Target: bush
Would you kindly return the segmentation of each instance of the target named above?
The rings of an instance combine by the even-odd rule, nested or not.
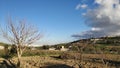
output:
[[[6,59],[8,59],[12,58],[17,55],[17,52],[15,44],[14,46],[13,44],[9,50],[7,45],[6,47],[5,45],[4,50],[4,55],[2,57]]]
[[[81,54],[80,53],[68,52],[70,53],[66,52],[60,55],[61,60],[62,59],[80,59],[81,58]]]
[[[4,50],[0,50],[0,57],[3,57],[5,54]]]

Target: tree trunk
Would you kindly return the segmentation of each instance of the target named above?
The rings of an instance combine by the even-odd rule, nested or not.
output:
[[[21,55],[19,53],[18,56],[17,68],[20,68],[21,64]]]
[[[21,60],[22,50],[20,47],[18,50],[17,48],[17,55],[18,57],[17,68],[20,68],[21,64]]]

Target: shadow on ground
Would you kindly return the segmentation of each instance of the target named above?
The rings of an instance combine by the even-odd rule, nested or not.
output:
[[[51,65],[43,67],[40,68],[73,68],[73,67],[63,64],[54,64],[56,65]]]
[[[16,65],[11,62],[12,61],[6,60],[2,60],[4,61],[0,63],[0,68],[16,68]]]

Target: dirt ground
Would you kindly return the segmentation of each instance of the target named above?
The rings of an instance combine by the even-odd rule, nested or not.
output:
[[[120,68],[120,66],[115,67],[114,65],[110,66],[111,65],[107,66],[103,64],[98,62],[99,63],[93,62],[95,61],[90,62],[86,61],[81,61],[81,62],[77,60],[73,59],[61,59],[56,57],[50,56],[52,57],[48,56],[45,56],[47,57],[43,56],[42,57],[40,56],[31,56],[27,57],[22,57],[22,63],[21,68],[81,68],[79,67],[86,68]],[[2,58],[0,58],[0,68],[15,68],[13,67],[14,66],[10,67],[11,64],[6,60]],[[11,61],[11,62],[16,63],[17,62],[17,58],[13,58]],[[2,61],[5,60],[4,62]]]

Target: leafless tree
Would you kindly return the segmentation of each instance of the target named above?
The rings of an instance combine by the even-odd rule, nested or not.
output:
[[[34,27],[28,24],[23,20],[22,20],[18,22],[13,22],[11,18],[10,17],[7,23],[6,22],[6,27],[5,28],[1,28],[1,32],[2,36],[12,44],[14,44],[16,47],[18,60],[17,67],[20,67],[21,61],[21,57],[24,51],[25,49],[26,51],[26,47],[27,47],[40,39],[41,39],[42,36],[41,33],[38,31],[39,30]]]

